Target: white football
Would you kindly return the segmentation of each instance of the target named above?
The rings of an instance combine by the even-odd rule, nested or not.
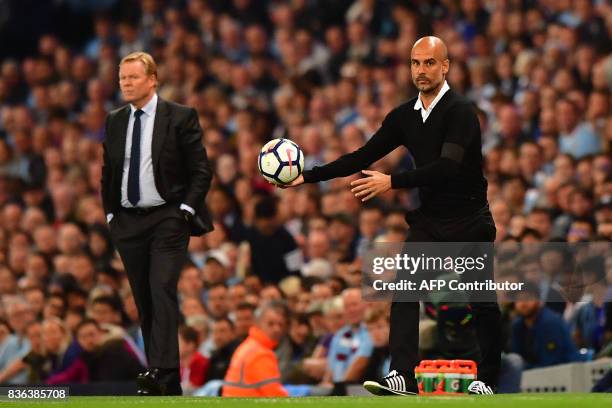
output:
[[[302,173],[304,166],[304,154],[296,143],[288,139],[278,138],[267,142],[262,148],[259,156],[258,165],[260,173],[265,179],[274,184],[281,185],[290,183],[298,177]]]

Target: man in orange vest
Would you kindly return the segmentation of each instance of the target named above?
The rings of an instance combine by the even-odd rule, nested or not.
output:
[[[263,306],[258,312],[256,325],[250,328],[248,337],[240,345],[233,354],[225,379],[222,391],[222,396],[237,397],[276,397],[287,396],[288,392],[281,383],[278,361],[274,353],[274,349],[286,331],[288,316],[288,310],[282,302],[272,302]]]

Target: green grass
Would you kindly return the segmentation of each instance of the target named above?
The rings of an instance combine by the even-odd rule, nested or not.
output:
[[[257,408],[265,408],[269,407],[278,408],[294,407],[331,408],[369,408],[380,407],[387,408],[426,407],[446,407],[477,408],[484,407],[533,408],[551,408],[570,407],[575,408],[612,407],[612,394],[596,394],[558,393],[556,394],[525,394],[482,396],[448,397],[320,397],[256,399],[175,397],[71,397],[66,401],[53,402],[49,401],[21,402],[9,403],[14,406],[25,407],[39,407],[47,405],[70,408],[117,408],[140,407],[171,408],[188,407],[217,408],[236,408],[240,407]]]

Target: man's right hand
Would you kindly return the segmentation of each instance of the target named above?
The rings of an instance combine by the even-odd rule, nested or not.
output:
[[[303,175],[300,174],[297,178],[290,183],[288,184],[280,185],[276,185],[280,188],[284,188],[283,189],[291,187],[296,187],[304,183],[304,180]]]

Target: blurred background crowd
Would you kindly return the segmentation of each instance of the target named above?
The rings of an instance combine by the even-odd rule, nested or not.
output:
[[[362,302],[359,293],[361,255],[375,242],[403,242],[408,229],[403,212],[418,205],[414,191],[392,190],[365,205],[355,198],[347,185],[359,175],[294,189],[276,189],[258,176],[257,159],[261,146],[271,138],[286,137],[301,145],[308,169],[356,149],[372,136],[390,109],[417,95],[410,76],[410,49],[417,38],[430,33],[440,37],[448,44],[451,65],[447,83],[473,100],[481,123],[490,206],[497,226],[497,242],[558,242],[609,241],[612,236],[612,120],[610,116],[612,7],[606,0],[208,0],[105,0],[42,2],[23,0],[0,3],[0,242],[0,383],[130,381],[145,365],[137,313],[123,266],[111,243],[99,197],[105,116],[122,103],[118,87],[118,61],[133,50],[151,52],[159,67],[158,96],[194,107],[199,114],[204,144],[216,174],[206,201],[214,219],[215,231],[190,240],[188,259],[179,282],[180,307],[185,320],[180,335],[184,390],[189,392],[225,375],[233,351],[255,323],[255,309],[269,300],[284,300],[290,310],[277,353],[284,384],[342,384],[382,375],[388,367],[388,304]],[[608,249],[585,260],[598,279],[580,304],[558,302],[546,307],[557,270],[545,267],[549,257],[532,257],[534,291],[542,300],[505,303],[507,361],[517,370],[612,355],[612,255]],[[470,310],[426,305],[421,325],[423,357],[471,356]],[[409,153],[402,147],[371,167],[386,173],[413,166]]]

